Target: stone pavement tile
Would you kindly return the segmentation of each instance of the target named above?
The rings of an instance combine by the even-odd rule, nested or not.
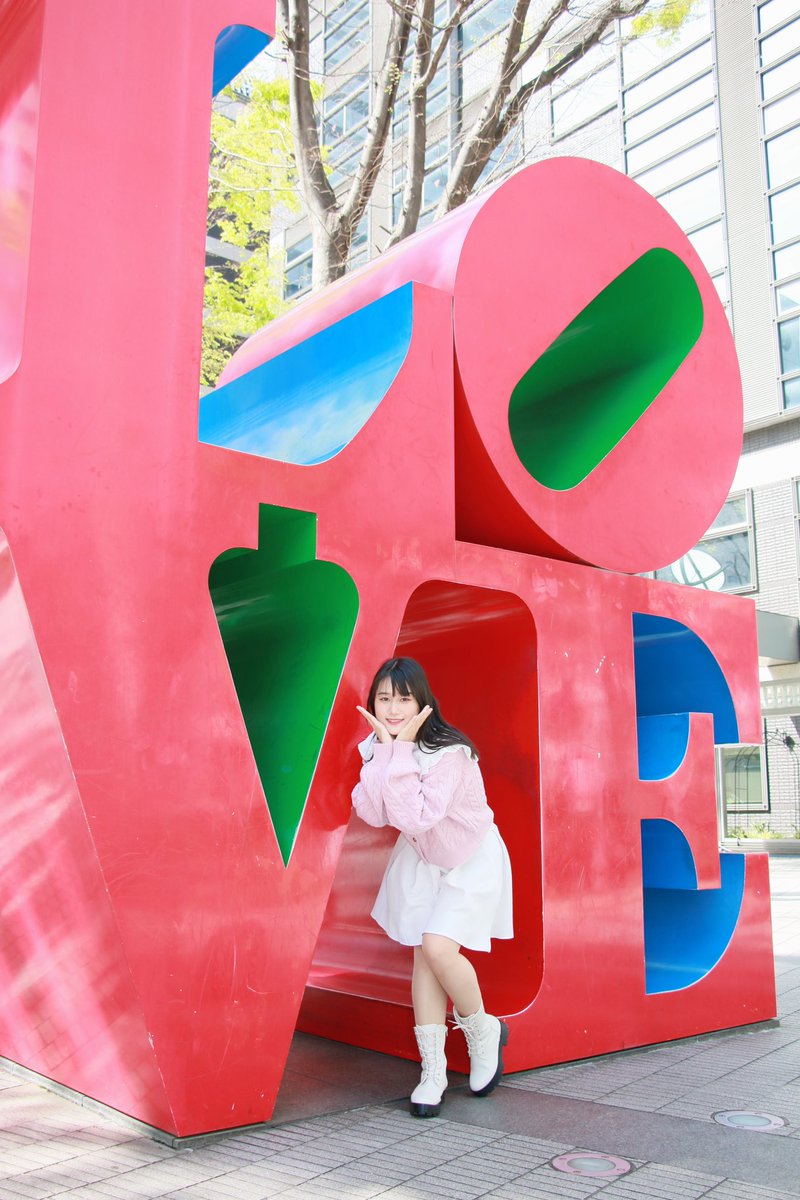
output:
[[[106,1179],[97,1181],[91,1185],[97,1192],[107,1197],[122,1198],[126,1200],[154,1200],[163,1196],[168,1189],[174,1187],[174,1180],[168,1176],[163,1176],[159,1179],[152,1176],[145,1178],[139,1178],[138,1173],[134,1171],[106,1177]]]
[[[709,1194],[709,1189],[722,1182],[719,1177],[650,1163],[646,1163],[632,1172],[605,1184],[599,1194],[603,1200],[699,1200]]]
[[[510,1183],[492,1191],[485,1196],[483,1200],[551,1200],[555,1197],[561,1197],[565,1200],[580,1200],[600,1194],[601,1184],[598,1180],[563,1173],[548,1165],[519,1176]]]
[[[798,1190],[792,1193],[750,1183],[743,1183],[733,1180],[725,1180],[707,1193],[704,1200],[796,1200],[800,1190],[800,1181],[798,1185]]]
[[[356,1160],[348,1164],[347,1170],[350,1176],[361,1184],[371,1184],[377,1177],[389,1188],[405,1182],[413,1178],[418,1172],[418,1168],[408,1162],[404,1163],[383,1162],[379,1164],[367,1164],[360,1160]],[[328,1176],[318,1176],[317,1181],[323,1180]]]
[[[679,1117],[700,1121],[713,1121],[713,1113],[739,1109],[747,1111],[769,1111],[773,1115],[781,1116],[781,1113],[774,1113],[773,1109],[757,1108],[749,1104],[733,1103],[710,1104],[706,1101],[685,1099],[660,1109],[659,1115]],[[763,1137],[770,1136],[791,1136],[791,1127],[787,1126],[782,1128],[758,1135]]]
[[[205,1182],[224,1173],[226,1169],[224,1164],[201,1161],[195,1161],[191,1156],[191,1152],[182,1151],[173,1151],[173,1158],[148,1166],[144,1166],[137,1169],[145,1173],[157,1166],[159,1177],[163,1177],[174,1189],[181,1180],[186,1184]],[[117,1172],[107,1172],[106,1177],[113,1178],[117,1176]]]
[[[91,1185],[86,1185],[67,1191],[56,1194],[61,1197],[67,1197],[71,1200],[109,1200],[108,1193],[97,1191],[95,1187]],[[10,1196],[7,1200],[13,1200]]]
[[[269,1141],[245,1143],[233,1138],[225,1137],[221,1140],[197,1147],[183,1146],[177,1152],[180,1158],[200,1164],[218,1166],[220,1170],[232,1169],[271,1157],[275,1154],[286,1150],[290,1150],[297,1144],[277,1141],[273,1142]]]
[[[230,1200],[230,1194],[221,1192],[213,1183],[193,1184],[179,1190],[162,1193],[160,1200]],[[267,1200],[275,1196],[285,1196],[288,1192],[284,1183],[269,1183],[265,1181],[260,1191],[255,1195],[248,1195],[246,1200]],[[130,1200],[130,1197],[116,1197],[115,1200]]]
[[[270,1163],[288,1165],[294,1164],[299,1168],[313,1168],[321,1172],[343,1165],[356,1155],[360,1156],[364,1154],[364,1147],[350,1143],[346,1146],[339,1146],[335,1136],[322,1139],[316,1139],[303,1146],[296,1147],[289,1151],[283,1151],[269,1158]]]
[[[5,1200],[42,1200],[48,1197],[63,1195],[64,1191],[60,1184],[50,1184],[37,1178],[37,1172],[27,1176],[16,1176],[5,1179],[0,1184],[0,1195]]]
[[[489,1183],[486,1190],[500,1185],[545,1163],[568,1148],[554,1143],[538,1143],[531,1145],[534,1140],[516,1135],[510,1135],[501,1141],[492,1145],[490,1154],[478,1159],[474,1156],[464,1156],[448,1165],[463,1171],[465,1164],[473,1176],[489,1176]]]
[[[41,1166],[49,1164],[52,1160],[46,1157],[43,1163],[37,1155],[38,1146],[34,1144],[20,1148],[16,1147],[12,1150],[4,1153],[0,1165],[0,1179],[4,1180],[11,1177],[24,1174]]]
[[[465,1196],[480,1196],[485,1192],[510,1181],[530,1168],[530,1163],[523,1165],[517,1158],[497,1155],[493,1146],[491,1155],[475,1154],[463,1155],[421,1175],[417,1181],[440,1181],[445,1186],[463,1187]]]
[[[390,1185],[385,1180],[374,1178],[370,1181],[355,1176],[346,1168],[339,1168],[308,1182],[299,1189],[293,1189],[284,1195],[296,1196],[301,1189],[303,1194],[316,1200],[372,1200],[386,1191]]]

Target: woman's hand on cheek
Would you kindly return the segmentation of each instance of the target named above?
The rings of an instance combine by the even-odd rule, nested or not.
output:
[[[411,718],[398,734],[396,740],[412,742],[416,741],[417,733],[430,715],[432,711],[431,706],[426,705],[418,714]]]
[[[384,725],[378,721],[376,717],[361,706],[356,706],[358,711],[366,720],[377,737],[380,742],[384,744],[390,744],[393,739]]]

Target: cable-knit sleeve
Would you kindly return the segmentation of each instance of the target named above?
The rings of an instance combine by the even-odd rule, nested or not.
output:
[[[352,802],[357,815],[368,824],[375,827],[382,827],[391,823],[384,808],[383,795],[385,776],[391,761],[393,746],[375,742],[372,751],[372,759],[363,763],[359,782],[352,792]]]
[[[381,792],[384,810],[389,823],[409,835],[421,834],[431,829],[444,818],[469,765],[466,755],[462,753],[446,754],[423,776],[413,755],[414,743],[395,740],[392,747],[391,759],[383,777]]]

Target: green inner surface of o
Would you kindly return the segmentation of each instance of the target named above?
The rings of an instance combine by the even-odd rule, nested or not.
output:
[[[517,455],[534,479],[553,490],[566,490],[579,484],[625,436],[674,374],[700,336],[703,323],[702,301],[694,277],[682,261],[669,251],[659,248],[646,252],[596,296],[550,345],[514,387],[509,406],[509,430]]]
[[[316,559],[316,514],[261,504],[258,550],[230,549],[217,558],[210,569],[209,585],[222,639],[284,863],[288,863],[300,823],[357,616],[359,595],[351,578],[342,567]]]

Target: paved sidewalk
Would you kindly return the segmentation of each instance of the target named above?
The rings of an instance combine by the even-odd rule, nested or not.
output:
[[[190,1149],[172,1150],[115,1123],[110,1119],[0,1069],[0,1200],[69,1196],[71,1200],[130,1200],[167,1197],[171,1200],[259,1200],[278,1195],[284,1200],[432,1200],[535,1200],[552,1197],[601,1197],[606,1200],[784,1200],[800,1197],[800,857],[771,860],[780,1027],[706,1037],[508,1077],[488,1102],[477,1102],[458,1087],[450,1089],[442,1118],[416,1121],[407,1114],[404,1098],[418,1073],[412,1064],[299,1036],[295,1040],[274,1123]],[[713,1117],[727,1110],[768,1115],[733,1119],[761,1121],[767,1131],[722,1126]]]

